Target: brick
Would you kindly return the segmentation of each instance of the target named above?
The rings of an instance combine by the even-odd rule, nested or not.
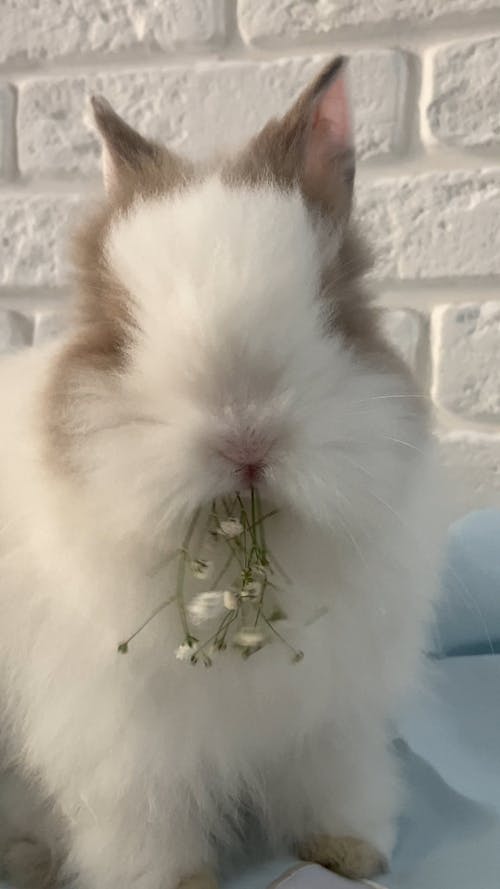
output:
[[[166,50],[182,47],[199,47],[211,42],[220,43],[225,31],[225,7],[224,0],[180,0],[162,0],[161,3],[149,3],[146,7],[147,11],[143,13],[144,19],[139,31],[144,31],[143,43]],[[129,6],[135,19],[136,0],[129,0]],[[95,1],[98,6],[101,2]]]
[[[411,310],[401,310],[384,310],[382,317],[382,328],[385,334],[398,353],[413,371],[417,373],[419,369],[419,355],[424,329],[424,319],[419,313]]]
[[[44,196],[19,195],[2,197],[0,201],[0,212],[2,219],[2,233],[0,237],[0,284],[9,285],[27,286],[60,284],[64,280],[65,270],[65,258],[69,228],[69,224],[79,200],[75,196],[60,195],[53,198]]]
[[[283,112],[299,91],[330,56],[316,56],[268,62],[239,62],[208,64],[201,67],[176,67],[73,77],[46,78],[26,81],[20,88],[18,122],[19,166],[26,174],[92,172],[97,169],[98,145],[90,124],[84,122],[85,98],[93,92],[103,93],[127,120],[150,136],[160,138],[175,147],[197,156],[225,146],[232,147],[251,135],[270,117]],[[407,69],[405,56],[397,52],[382,50],[357,54],[353,59],[352,76],[357,125],[357,147],[360,158],[373,157],[398,149],[401,139],[401,121],[406,94]]]
[[[454,515],[459,516],[472,509],[497,507],[500,500],[500,435],[493,433],[457,430],[440,434],[439,441],[440,458],[449,479],[449,494]]]
[[[471,419],[500,419],[500,302],[489,301],[481,304],[466,304],[458,306],[444,306],[434,311],[432,321],[433,339],[438,346],[434,371],[434,396],[439,405],[450,411]]]
[[[382,278],[421,279],[434,279],[463,276],[483,276],[500,274],[500,169],[488,169],[466,172],[436,173],[359,183],[356,216],[374,248],[376,258],[375,275]]]
[[[0,310],[0,354],[3,354],[15,351],[30,344],[32,340],[33,323],[31,319],[18,312],[7,310]]]
[[[62,309],[58,311],[48,310],[43,310],[35,312],[35,320],[33,341],[35,345],[40,345],[51,341],[59,336],[66,328],[68,324],[68,313]]]
[[[10,174],[14,166],[12,133],[14,125],[14,94],[12,89],[7,83],[0,86],[0,176],[4,177]]]
[[[270,40],[289,41],[332,35],[341,28],[356,28],[357,32],[365,26],[369,34],[373,26],[392,25],[399,22],[420,23],[430,23],[456,13],[470,14],[485,11],[500,10],[500,3],[496,0],[403,0],[378,0],[372,3],[364,0],[298,0],[238,0],[238,16],[241,33],[246,42],[266,43]]]
[[[452,146],[472,148],[500,146],[500,36],[484,40],[466,41],[441,47],[435,54],[433,72],[433,98],[426,112],[430,130],[436,139]]]
[[[4,0],[2,7],[2,27],[0,31],[0,62],[12,59],[42,60],[55,59],[73,54],[112,53],[138,46],[154,49],[170,50],[179,47],[195,47],[220,38],[224,28],[224,0],[164,0],[160,3],[137,3],[133,0],[59,0],[50,4],[50,13],[44,3],[27,3],[23,0]]]

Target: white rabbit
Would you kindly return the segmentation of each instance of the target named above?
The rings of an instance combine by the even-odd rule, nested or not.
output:
[[[82,889],[175,889],[184,880],[208,888],[217,869],[216,848],[242,840],[242,812],[251,808],[271,849],[284,845],[347,876],[366,877],[381,869],[393,846],[400,791],[389,726],[400,702],[419,678],[426,631],[435,595],[440,542],[434,462],[425,404],[408,372],[379,334],[377,316],[360,282],[368,262],[350,219],[354,166],[344,60],[334,60],[281,119],[272,121],[236,155],[200,168],[132,131],[103,99],[93,99],[95,120],[103,140],[106,199],[74,239],[80,312],[64,338],[47,348],[5,359],[0,370],[0,409],[4,422],[0,444],[0,693],[5,767],[17,769],[53,821],[41,838],[52,849],[23,859],[33,829],[5,826],[1,845],[13,879],[23,882],[74,878]],[[178,545],[195,509],[252,484],[279,512],[269,523],[269,544],[291,576],[282,598],[287,614],[283,632],[304,652],[303,662],[292,666],[282,646],[271,644],[246,661],[230,649],[209,669],[180,662],[174,654],[183,637],[177,612],[168,608],[138,636],[125,657],[116,648],[164,598],[174,579],[166,555]]]

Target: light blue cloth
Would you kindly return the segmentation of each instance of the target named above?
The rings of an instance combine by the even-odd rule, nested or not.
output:
[[[399,842],[393,859],[390,875],[380,881],[392,889],[500,889],[500,509],[473,512],[450,528],[447,563],[444,578],[445,595],[438,613],[435,654],[439,659],[435,664],[433,687],[425,699],[413,700],[400,725],[402,738],[399,747],[409,791],[408,803],[400,825]]]
[[[500,510],[490,509],[471,513],[451,526],[449,533],[447,562],[444,575],[444,597],[439,611],[434,650],[437,655],[445,656],[471,654],[500,654]]]
[[[379,881],[392,889],[497,889],[500,885],[500,656],[478,655],[441,660],[436,670],[433,696],[414,704],[401,725],[403,739],[398,744],[409,793],[405,812],[401,819],[398,845],[393,858],[390,876]]]

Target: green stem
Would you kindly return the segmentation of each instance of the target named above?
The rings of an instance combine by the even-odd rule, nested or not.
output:
[[[257,611],[254,624],[254,627],[256,627],[261,616],[264,604],[264,596],[266,588],[268,584],[267,578],[263,582],[261,594],[259,600]]]
[[[278,514],[279,510],[278,509],[274,509],[269,512],[265,514],[261,517],[257,519],[255,523],[255,527],[259,527],[268,519],[272,517],[277,514]],[[260,543],[265,549],[265,541]],[[261,541],[262,541],[262,534],[263,528],[261,531]]]
[[[238,551],[233,548],[233,542],[228,538],[223,538],[225,543],[228,547],[231,552],[233,557],[237,562],[241,570],[241,571],[245,571],[245,567],[244,563],[240,559]]]
[[[237,496],[235,496],[233,503],[229,507],[226,498],[222,498],[222,502],[224,507],[226,511],[226,517],[228,518],[232,518],[235,507],[237,503]]]
[[[185,576],[186,563],[189,556],[188,549],[190,542],[200,515],[200,508],[194,514],[189,525],[182,545],[181,552],[178,568],[176,590],[176,596],[179,612],[181,622],[186,639],[190,639],[191,635],[188,623],[184,600],[183,592]]]
[[[175,594],[168,599],[162,602],[139,627],[135,632],[131,634],[128,638],[119,644],[118,649],[121,653],[126,653],[129,643],[153,620],[162,610],[175,601],[176,597]]]
[[[240,507],[240,519],[243,526],[243,548],[245,556],[244,564],[244,568],[245,572],[248,572],[250,560],[250,557],[247,550],[247,532],[248,520],[245,507],[241,497],[239,493],[235,496],[237,496],[237,500]]]
[[[278,511],[276,510],[272,511],[269,515],[265,516],[262,515],[262,508],[260,496],[258,492],[256,492],[257,507],[258,515],[258,521],[260,540],[260,544],[262,552],[262,564],[267,566],[269,564],[269,560],[264,528],[264,520]]]
[[[303,652],[293,647],[276,629],[270,621],[262,613],[262,619],[269,628],[280,641],[293,653],[294,657],[301,660],[303,657]]]
[[[201,645],[193,651],[193,656],[196,657],[200,654],[215,640],[216,640],[220,633],[224,631],[227,633],[228,626],[236,619],[236,614],[228,613],[223,619],[215,633],[210,637]]]
[[[257,522],[256,511],[256,493],[254,488],[252,486],[251,493],[251,507],[252,525],[252,529],[253,535],[255,534],[256,520]]]
[[[239,609],[232,614],[230,619],[224,628],[222,639],[220,640],[220,644],[224,646],[229,629],[232,624],[237,618],[239,615]]]

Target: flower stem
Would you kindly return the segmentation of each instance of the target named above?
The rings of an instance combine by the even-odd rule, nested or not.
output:
[[[223,619],[215,633],[197,648],[193,652],[193,657],[196,658],[214,641],[215,641],[221,632],[224,632],[224,639],[230,624],[236,619],[236,614],[228,613]]]
[[[175,601],[176,596],[175,594],[162,602],[138,628],[135,632],[130,635],[127,639],[121,642],[118,646],[118,651],[121,653],[127,653],[129,643],[153,620],[162,610]]]
[[[182,545],[177,574],[176,595],[180,618],[186,639],[190,639],[191,635],[188,623],[184,599],[184,585],[186,565],[188,557],[188,548],[197,523],[200,515],[200,508],[194,514],[189,525],[184,539]]]
[[[264,596],[266,588],[269,583],[266,577],[263,583],[256,614],[254,625],[256,627],[261,617],[264,603]]]
[[[262,613],[262,618],[265,623],[278,639],[291,651],[294,656],[294,660],[298,661],[303,659],[303,652],[299,650],[294,648],[276,629],[270,621]]]

